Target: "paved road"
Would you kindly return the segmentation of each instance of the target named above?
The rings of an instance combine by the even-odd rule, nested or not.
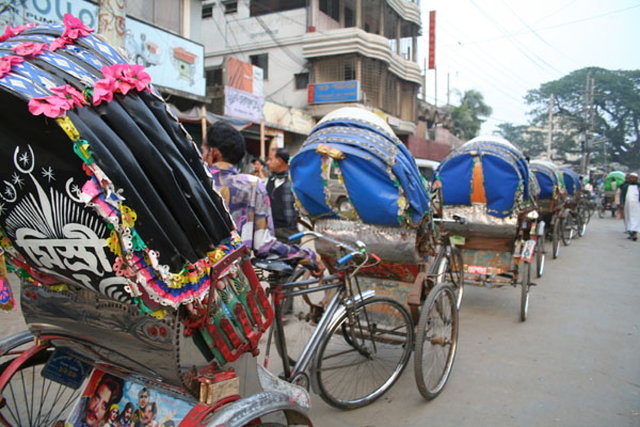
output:
[[[442,394],[432,402],[423,402],[414,383],[412,362],[392,391],[369,407],[346,412],[328,407],[318,396],[313,396],[312,418],[316,426],[588,426],[640,426],[640,242],[631,242],[622,234],[622,222],[610,219],[594,219],[589,226],[587,235],[562,250],[558,260],[548,260],[545,275],[532,290],[528,322],[518,322],[519,288],[486,289],[467,287],[461,315],[459,350],[450,381]],[[0,336],[24,330],[24,324],[16,313],[0,313]]]
[[[557,260],[548,259],[545,274],[531,291],[528,321],[518,322],[520,288],[485,289],[467,286],[462,304],[458,354],[450,381],[441,395],[432,402],[423,401],[416,388],[413,375],[413,360],[391,392],[370,406],[349,412],[334,410],[314,395],[312,417],[316,426],[625,426],[640,426],[640,243],[627,240],[622,232],[622,221],[596,218],[590,223],[586,236],[563,248]]]

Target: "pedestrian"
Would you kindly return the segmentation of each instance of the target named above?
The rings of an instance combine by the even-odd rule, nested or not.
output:
[[[255,158],[252,162],[254,169],[255,170],[251,173],[261,179],[265,184],[266,182],[268,177],[265,169],[266,165],[265,161],[260,158]]]
[[[629,234],[629,238],[636,242],[637,238],[637,234],[640,230],[640,194],[638,180],[638,174],[634,172],[627,175],[626,180],[620,187],[620,202],[624,209],[624,217],[625,231]]]
[[[256,176],[239,172],[237,166],[245,155],[246,149],[244,138],[236,129],[224,122],[217,122],[208,128],[206,140],[202,145],[203,159],[207,164],[212,175],[214,184],[224,199],[243,242],[258,257],[274,256],[278,258],[301,258],[300,263],[310,270],[314,275],[321,276],[324,270],[324,266],[315,252],[308,248],[301,248],[296,245],[287,245],[277,240],[274,235],[272,215],[269,198],[263,182]]]
[[[277,148],[270,151],[267,163],[271,174],[267,182],[266,188],[271,202],[276,238],[282,241],[287,241],[287,237],[298,232],[297,223],[298,214],[294,206],[294,198],[289,177],[289,154],[287,150],[283,148]]]

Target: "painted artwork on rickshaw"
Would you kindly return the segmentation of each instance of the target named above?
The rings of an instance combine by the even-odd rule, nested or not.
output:
[[[140,384],[122,379],[99,370],[95,370],[65,424],[66,427],[82,427],[105,426],[132,427],[142,426],[155,427],[165,427],[176,426],[189,412],[193,408],[194,404],[144,386]]]

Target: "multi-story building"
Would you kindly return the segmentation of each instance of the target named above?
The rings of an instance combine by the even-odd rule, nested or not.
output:
[[[263,105],[263,136],[279,135],[279,142],[295,150],[318,118],[341,106],[359,104],[383,116],[401,138],[415,133],[417,117],[417,96],[423,80],[417,61],[417,47],[422,25],[418,1],[398,0],[203,0],[202,5],[201,40],[205,46],[205,66],[207,81],[207,94],[212,100],[208,107],[215,113],[224,114],[225,86],[233,85],[238,76],[229,71],[229,57],[258,66],[263,72],[262,93],[253,93]],[[260,154],[260,126],[255,124],[246,129],[249,150],[255,155]]]

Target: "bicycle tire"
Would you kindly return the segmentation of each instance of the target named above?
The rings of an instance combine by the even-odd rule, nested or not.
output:
[[[378,296],[347,306],[345,311],[326,333],[319,347],[312,369],[312,375],[321,398],[330,405],[342,409],[355,409],[369,404],[383,395],[395,382],[400,376],[407,364],[413,347],[414,337],[413,325],[408,310],[400,303],[388,297]]]
[[[445,250],[440,252],[431,269],[431,275],[435,278],[434,285],[448,281],[454,286],[456,297],[456,306],[459,311],[462,301],[464,289],[464,276],[462,255],[460,250],[454,246],[450,246]]]
[[[292,309],[292,313],[284,313],[288,320],[283,326],[287,349],[286,351],[290,367],[294,366],[301,351],[313,332],[315,325],[321,314],[313,312],[313,307],[307,303],[306,296],[298,295],[298,296],[286,298],[282,305],[287,304],[286,300],[289,299]],[[302,267],[297,267],[285,281],[292,282],[307,278],[305,276],[308,270]],[[276,344],[275,347],[278,354],[282,360],[286,359],[280,346]],[[295,330],[295,334],[291,333],[287,334],[286,329]],[[274,328],[277,341],[278,339],[278,328]],[[276,321],[282,321],[282,319],[276,319]]]
[[[582,212],[579,211],[575,216],[576,225],[577,231],[577,236],[579,237],[583,237],[586,233],[587,223]]]
[[[536,244],[536,275],[539,279],[544,274],[545,260],[546,256],[545,251],[545,235],[540,235],[542,236],[538,236]]]
[[[553,226],[552,235],[552,258],[556,260],[559,255],[560,251],[560,240],[561,230],[563,226],[563,220],[559,217],[555,222]]]
[[[531,271],[531,264],[521,259],[519,267],[519,273],[521,280],[521,289],[520,312],[520,321],[524,322],[527,318],[528,313],[529,299],[530,277]]]
[[[34,353],[24,361],[20,362],[17,356],[0,364],[0,376],[8,369],[16,369],[11,377],[0,383],[0,394],[5,399],[4,404],[0,408],[0,425],[15,426],[50,426],[59,421],[66,419],[81,393],[82,387],[76,390],[43,377],[41,371],[53,352],[53,348],[43,346],[40,350],[33,348]]]
[[[562,241],[565,246],[569,246],[572,242],[575,235],[576,230],[573,215],[569,213],[566,217],[564,217],[562,221],[561,236]]]
[[[452,369],[457,349],[458,329],[459,320],[458,311],[455,304],[456,300],[455,291],[452,285],[448,283],[440,283],[430,292],[422,307],[416,333],[416,342],[414,360],[414,370],[416,384],[422,396],[428,400],[432,400],[441,393],[449,379]],[[435,381],[431,381],[431,374],[435,372]]]

